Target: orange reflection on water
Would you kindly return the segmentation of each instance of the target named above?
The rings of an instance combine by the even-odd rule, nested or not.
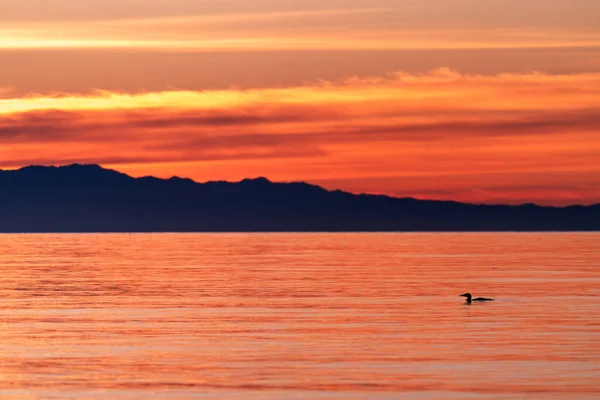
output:
[[[0,341],[0,399],[78,398],[85,399],[165,399],[199,397],[259,399],[298,398],[389,398],[402,395],[430,399],[470,398],[509,399],[579,399],[600,397],[600,334],[598,288],[600,281],[600,234],[175,234],[93,235],[0,235],[1,294]],[[497,298],[493,303],[467,306],[458,295],[465,292]]]

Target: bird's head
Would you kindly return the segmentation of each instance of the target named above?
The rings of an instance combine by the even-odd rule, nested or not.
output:
[[[469,293],[465,293],[460,295],[461,297],[465,297],[469,298],[473,296]]]

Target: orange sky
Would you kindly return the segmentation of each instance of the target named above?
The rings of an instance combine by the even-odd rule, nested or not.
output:
[[[141,0],[66,0],[59,3],[42,0],[22,0],[0,7],[0,168],[15,168],[30,164],[97,163],[135,175],[188,176],[200,181],[265,176],[273,180],[304,180],[334,189],[473,202],[567,204],[600,202],[600,24],[600,3],[596,0],[516,0],[348,0],[276,2],[263,0],[175,0],[150,4]]]

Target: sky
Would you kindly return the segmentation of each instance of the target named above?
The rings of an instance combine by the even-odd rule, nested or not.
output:
[[[95,163],[137,176],[189,177],[198,181],[242,179],[263,176],[275,181],[304,181],[334,189],[408,197],[488,203],[568,205],[600,203],[600,6],[599,0],[175,0],[0,0],[0,168],[13,169],[28,165],[61,165],[73,163]]]

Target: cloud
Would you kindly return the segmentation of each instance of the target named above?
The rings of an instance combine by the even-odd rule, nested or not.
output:
[[[561,134],[567,132],[585,133],[598,129],[600,124],[599,94],[600,74],[554,75],[533,74],[523,75],[471,76],[441,69],[426,75],[391,74],[386,78],[351,78],[336,82],[322,81],[296,87],[242,90],[148,92],[144,93],[122,93],[98,91],[87,96],[54,95],[49,97],[35,96],[0,99],[0,141],[11,142],[31,140],[39,142],[67,140],[84,142],[142,136],[149,138],[167,135],[170,141],[194,139],[216,135],[240,140],[240,137],[275,138],[326,142],[355,141],[431,141],[445,138],[511,136]],[[179,133],[177,140],[170,136],[173,131]]]
[[[313,50],[339,50],[480,49],[531,49],[535,48],[588,49],[599,47],[598,28],[584,23],[571,25],[528,23],[515,25],[513,21],[494,27],[462,21],[460,14],[454,24],[445,25],[438,19],[423,23],[407,17],[407,11],[413,7],[370,7],[319,9],[265,9],[248,12],[190,13],[185,16],[120,18],[86,21],[71,20],[53,21],[17,21],[0,25],[0,50],[81,49],[114,49],[201,52],[233,51],[238,52]]]
[[[62,94],[0,98],[0,158],[4,167],[46,163],[93,162],[133,168],[137,165],[161,164],[200,165],[204,163],[219,164],[221,172],[208,178],[223,179],[267,175],[275,179],[342,179],[403,174],[446,179],[436,190],[442,193],[455,190],[447,187],[452,180],[455,189],[462,177],[497,176],[508,189],[516,172],[527,174],[575,172],[585,177],[600,176],[600,141],[600,74],[549,75],[536,73],[522,75],[508,74],[489,76],[461,74],[446,68],[417,76],[396,72],[385,77],[354,77],[334,82],[322,81],[299,86],[248,90],[178,91],[127,93],[96,91],[86,96]],[[560,180],[555,185],[569,184]]]

